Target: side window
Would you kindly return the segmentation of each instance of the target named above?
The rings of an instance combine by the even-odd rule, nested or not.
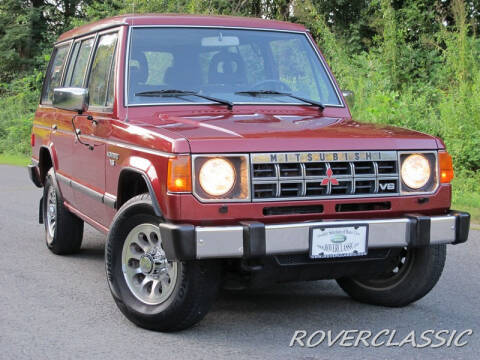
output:
[[[113,81],[114,73],[112,70],[115,64],[115,52],[117,41],[117,33],[112,34],[107,34],[100,37],[91,68],[90,76],[88,85],[90,101],[90,106],[97,107],[111,107],[113,103]]]
[[[67,72],[65,77],[64,86],[68,87],[70,84],[73,71],[77,57],[80,45],[80,42],[76,42],[73,46],[73,50],[71,52],[69,63],[67,68]]]
[[[70,44],[66,44],[55,49],[52,58],[51,64],[45,79],[42,96],[42,104],[51,104],[53,97],[53,89],[60,86],[61,78],[64,65]]]
[[[91,38],[83,41],[79,45],[78,41],[75,45],[69,65],[65,82],[65,87],[82,87],[85,74],[87,67],[88,61],[92,47],[95,39]]]
[[[115,76],[114,72],[115,68],[115,57],[113,57],[112,66],[111,65],[108,81],[107,87],[107,91],[106,108],[111,108],[113,107],[114,99],[114,80]]]

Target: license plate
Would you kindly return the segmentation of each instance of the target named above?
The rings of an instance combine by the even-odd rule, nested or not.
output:
[[[348,226],[334,225],[314,227],[310,229],[310,257],[316,259],[325,258],[349,257],[366,255],[368,251],[368,226],[363,224],[361,225],[354,225]]]

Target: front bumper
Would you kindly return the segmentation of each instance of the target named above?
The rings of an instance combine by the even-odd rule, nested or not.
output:
[[[253,221],[247,221],[231,226],[195,226],[188,224],[176,224],[164,223],[160,224],[160,230],[166,255],[169,260],[185,261],[189,260],[215,258],[254,258],[271,255],[305,253],[309,252],[309,238],[310,228],[315,226],[368,224],[369,228],[368,243],[368,248],[418,247],[441,244],[459,244],[467,241],[470,223],[470,214],[451,210],[448,214],[440,216],[425,216],[416,214],[406,215],[400,218],[386,219],[323,221],[289,223],[275,224],[265,224]]]

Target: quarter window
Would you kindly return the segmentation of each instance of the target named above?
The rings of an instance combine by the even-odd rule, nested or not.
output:
[[[113,106],[113,84],[114,72],[111,68],[115,66],[115,52],[117,41],[117,33],[102,35],[99,39],[98,44],[92,66],[88,85],[90,101],[90,106],[104,108]]]
[[[80,47],[78,42],[76,43],[74,48],[68,69],[66,78],[65,82],[65,86],[70,87],[83,87],[84,77],[86,72],[88,61],[93,44],[94,40],[93,38],[82,41]]]
[[[60,86],[62,74],[66,57],[70,46],[70,43],[59,47],[55,49],[53,55],[52,54],[53,59],[45,80],[43,92],[42,97],[42,104],[51,104],[53,97],[53,90]]]

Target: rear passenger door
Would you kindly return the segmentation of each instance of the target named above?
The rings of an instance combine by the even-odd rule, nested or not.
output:
[[[54,50],[50,64],[45,79],[41,99],[41,104],[36,114],[35,126],[41,128],[44,133],[48,131],[53,148],[56,165],[56,172],[63,175],[69,176],[71,171],[73,134],[70,122],[62,122],[58,120],[59,110],[52,106],[54,89],[63,86],[61,84],[68,55],[72,42],[70,42],[58,45]],[[59,183],[60,189],[65,199],[69,201],[72,197],[71,189],[63,183]]]
[[[103,225],[108,226],[108,220],[107,211],[104,199],[105,188],[106,152],[106,141],[111,131],[111,119],[113,118],[115,69],[118,31],[101,33],[97,36],[95,48],[90,58],[87,74],[83,86],[89,89],[89,110],[76,118],[74,123],[76,130],[80,133],[79,137],[81,141],[74,143],[73,150],[75,158],[75,165],[72,173],[73,177],[81,186],[74,189],[75,205],[81,212]]]
[[[77,181],[74,177],[74,169],[77,165],[78,157],[78,153],[75,151],[78,141],[75,135],[72,122],[78,116],[76,112],[57,108],[56,111],[56,123],[58,135],[56,137],[56,142],[57,146],[61,146],[57,152],[60,156],[59,160],[64,164],[60,168],[60,175],[62,175],[68,180],[72,180]],[[76,39],[72,47],[66,68],[63,84],[55,87],[83,87],[85,82],[87,68],[94,44],[95,40],[95,35]],[[75,191],[70,187],[64,190],[68,193],[66,200],[75,207],[77,207]],[[64,181],[60,181],[62,188],[67,188]]]

